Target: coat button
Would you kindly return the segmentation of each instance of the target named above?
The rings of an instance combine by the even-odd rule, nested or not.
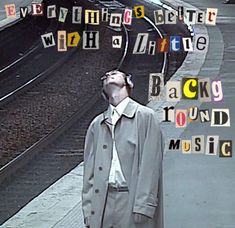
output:
[[[101,171],[104,169],[100,166],[99,169]]]
[[[95,193],[99,193],[99,190],[97,189],[95,189]]]
[[[93,211],[91,211],[91,214],[94,215],[96,213]]]
[[[103,146],[103,149],[107,149],[107,145],[105,143]]]

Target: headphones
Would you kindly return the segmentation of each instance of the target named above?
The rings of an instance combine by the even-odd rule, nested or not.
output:
[[[133,81],[132,80],[132,75],[131,74],[127,74],[123,73],[125,74],[125,78],[126,84],[130,87],[128,88],[133,89],[134,85]]]
[[[124,71],[116,70],[117,71],[122,73],[124,77],[126,85],[132,90],[134,86],[134,84],[132,80],[132,75],[128,73],[122,72]],[[108,95],[105,93],[104,89],[102,89],[102,93],[101,94],[104,99],[108,101],[109,99]],[[100,79],[103,80],[103,77]]]

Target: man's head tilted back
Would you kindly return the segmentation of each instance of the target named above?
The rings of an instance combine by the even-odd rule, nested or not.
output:
[[[131,75],[125,73],[119,70],[111,70],[113,71],[106,72],[104,76],[100,77],[103,82],[103,92],[105,96],[107,99],[114,94],[118,94],[120,93],[124,95],[125,93],[127,97],[131,95],[132,88],[133,90],[134,85],[131,79]]]

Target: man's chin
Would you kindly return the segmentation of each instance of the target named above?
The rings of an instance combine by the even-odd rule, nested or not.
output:
[[[120,85],[115,82],[109,81],[111,82],[108,82],[105,86],[105,90],[108,90],[106,91],[110,90],[109,91],[112,90],[120,89],[122,87]]]
[[[110,95],[114,93],[118,93],[120,90],[121,89],[120,85],[113,83],[109,83],[104,87],[104,92],[105,90],[106,94]]]

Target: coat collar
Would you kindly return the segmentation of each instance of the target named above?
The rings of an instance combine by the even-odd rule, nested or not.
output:
[[[123,112],[122,115],[127,117],[128,118],[133,118],[136,112],[137,106],[138,105],[137,102],[136,102],[130,98],[128,104],[127,103],[126,107]],[[101,123],[105,122],[104,121],[108,123],[109,124],[111,124],[111,107],[109,106],[107,110],[104,112],[103,113],[103,118],[101,119]]]

